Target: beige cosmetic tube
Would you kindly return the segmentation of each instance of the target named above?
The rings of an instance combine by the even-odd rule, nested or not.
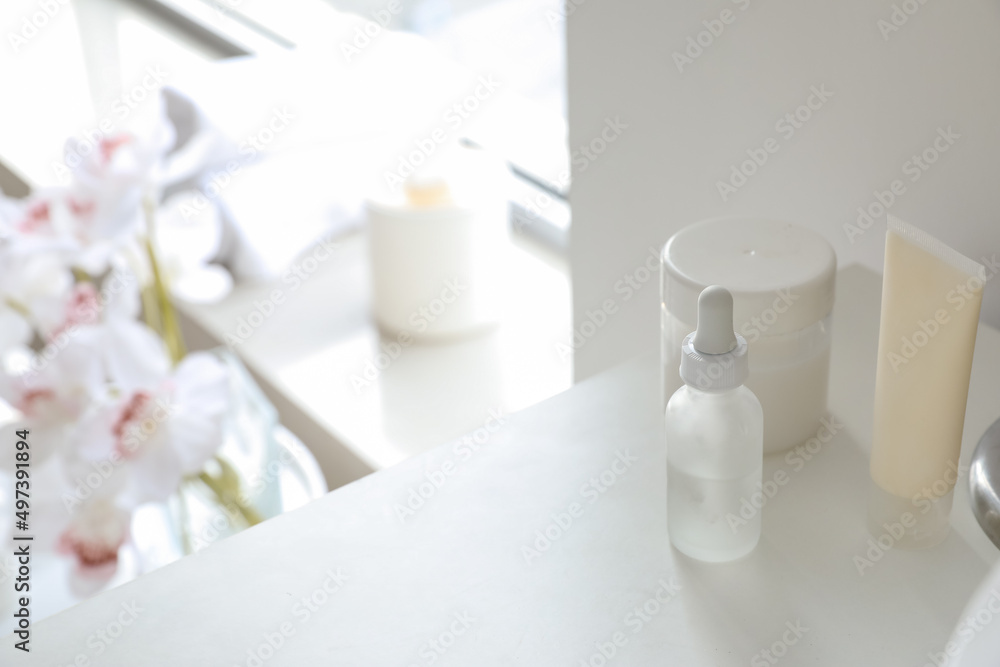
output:
[[[954,487],[961,473],[959,459],[975,342],[984,286],[987,278],[985,267],[911,225],[889,215],[884,271],[875,394],[868,524],[874,538],[902,548],[922,548],[937,545],[947,536]]]

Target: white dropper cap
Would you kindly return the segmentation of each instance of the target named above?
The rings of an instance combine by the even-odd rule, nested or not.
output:
[[[748,376],[747,344],[744,338],[733,331],[733,296],[725,287],[714,285],[704,289],[698,299],[697,330],[686,336],[682,344],[680,376],[686,384],[705,391],[717,392],[733,389],[743,384]]]

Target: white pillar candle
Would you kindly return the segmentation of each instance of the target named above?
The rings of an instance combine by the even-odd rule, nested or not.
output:
[[[406,182],[405,199],[368,201],[367,208],[373,294],[373,313],[378,326],[390,336],[411,336],[415,340],[443,340],[482,332],[498,325],[503,301],[504,268],[509,245],[508,212],[505,183],[506,169],[495,158],[474,149],[459,149],[443,175],[417,175]]]

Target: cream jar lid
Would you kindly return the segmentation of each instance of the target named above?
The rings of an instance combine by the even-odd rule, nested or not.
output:
[[[734,320],[737,328],[755,318],[764,319],[768,336],[797,332],[826,317],[832,310],[835,289],[836,255],[829,243],[820,234],[791,223],[761,218],[733,218],[706,219],[686,227],[671,237],[662,250],[662,297],[668,312],[682,321],[693,325],[697,324],[697,302],[702,290],[711,285],[720,285],[728,289],[734,297]]]

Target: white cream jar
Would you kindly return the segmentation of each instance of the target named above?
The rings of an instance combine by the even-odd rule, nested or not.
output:
[[[679,231],[665,244],[661,256],[661,357],[663,369],[664,401],[680,387],[679,352],[683,338],[696,329],[698,295],[709,285],[723,285],[733,294],[736,329],[748,341],[750,374],[746,385],[758,396],[764,411],[764,454],[782,452],[817,436],[826,411],[831,323],[837,258],[831,246],[817,233],[786,222],[756,218],[720,218],[698,222]]]

